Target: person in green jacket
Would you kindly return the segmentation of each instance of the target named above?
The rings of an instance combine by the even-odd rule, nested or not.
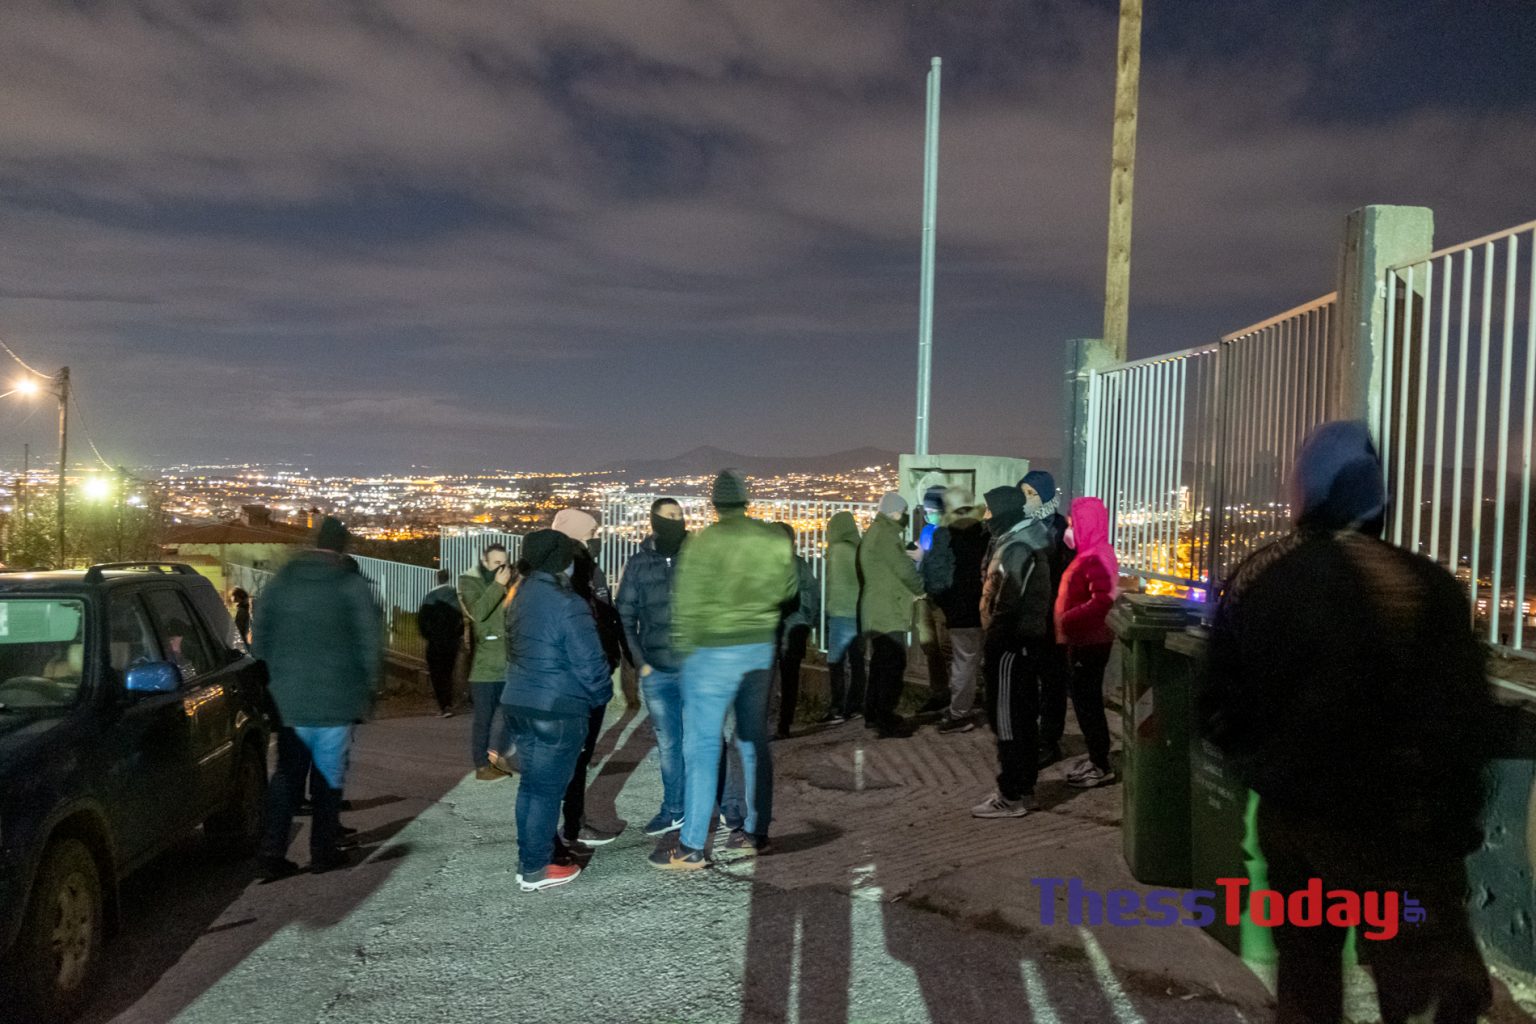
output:
[[[746,811],[741,828],[732,830],[726,849],[748,855],[765,849],[772,808],[772,769],[768,743],[768,699],[778,626],[783,615],[796,609],[799,579],[790,542],[781,529],[746,516],[750,496],[744,478],[727,469],[716,478],[711,495],[720,521],[684,542],[676,571],[673,610],[674,651],[685,658],[682,683],[685,822],[677,837],[665,836],[649,859],[654,867],[671,870],[696,870],[707,866],[705,849],[715,817],[722,739],[727,713],[734,708],[736,719],[734,740],[741,764]]]
[[[905,549],[903,539],[907,518],[907,502],[894,490],[882,496],[876,518],[858,546],[857,564],[860,583],[860,627],[872,645],[866,706],[866,724],[883,738],[898,738],[912,735],[912,726],[897,714],[906,669],[906,635],[913,624],[914,602],[924,591],[917,565]]]
[[[504,545],[493,542],[483,550],[477,567],[459,578],[457,585],[458,598],[470,627],[472,660],[468,678],[473,708],[471,743],[471,762],[476,768],[475,779],[486,781],[503,778],[513,773],[508,759],[513,745],[510,720],[500,709],[500,695],[505,683],[507,656],[504,632],[505,610],[513,584],[514,572]],[[497,715],[502,717],[494,745],[491,738]]]
[[[828,523],[825,561],[828,644],[827,660],[829,668],[831,701],[822,723],[836,724],[863,713],[865,694],[865,667],[863,643],[859,635],[858,620],[860,588],[856,559],[861,533],[852,512],[840,511]]]
[[[315,789],[310,843],[312,872],[326,871],[348,863],[341,846],[340,807],[354,724],[370,713],[380,678],[382,633],[369,583],[342,562],[350,535],[339,521],[328,516],[319,527],[315,548],[298,555],[280,570],[255,607],[255,656],[267,664],[270,692],[278,714],[277,763],[269,792],[267,825],[258,860],[258,870],[262,878],[272,880],[296,873],[299,868],[287,859],[291,824],[313,764],[322,782]]]

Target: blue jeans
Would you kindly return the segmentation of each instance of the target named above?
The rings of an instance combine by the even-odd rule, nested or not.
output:
[[[683,742],[682,672],[652,668],[650,673],[640,678],[640,689],[655,735],[663,787],[663,796],[659,813],[673,821],[684,818],[684,796],[685,778],[682,746]]]
[[[514,745],[512,722],[499,701],[506,682],[500,680],[488,681],[471,681],[470,686],[473,709],[473,721],[471,737],[471,764],[477,768],[487,765],[487,751],[494,749],[505,756],[511,753]],[[492,731],[495,718],[499,713],[501,717],[500,727],[496,733],[496,742],[492,744]]]
[[[286,857],[292,820],[302,799],[304,787],[313,767],[324,784],[314,786],[310,844],[312,858],[327,857],[335,852],[341,840],[339,814],[342,790],[348,766],[353,725],[337,726],[293,726],[280,729],[277,738],[277,762],[269,789],[266,831],[260,851],[263,856],[274,859]]]
[[[718,785],[719,812],[730,829],[743,829],[746,815],[746,804],[745,787],[739,749],[735,741],[735,713],[729,713],[727,719],[723,739],[723,747],[720,760],[721,779]]]
[[[721,742],[728,710],[734,709],[736,720],[735,743],[741,759],[746,810],[743,828],[751,834],[766,835],[772,814],[772,767],[768,744],[767,711],[775,644],[765,643],[699,649],[685,663],[682,685],[685,777],[685,822],[680,841],[690,849],[704,850],[710,834],[719,781]]]
[[[828,645],[827,660],[829,664],[842,661],[848,653],[850,646],[859,638],[858,621],[856,617],[839,617],[827,618],[828,632]]]
[[[520,763],[519,781],[515,812],[520,872],[525,876],[544,870],[552,858],[563,797],[570,782],[587,733],[587,717],[549,717],[514,713],[509,718],[517,741]]]
[[[864,651],[856,617],[829,617],[828,622],[828,645],[827,662],[829,670],[830,709],[846,717],[864,712],[866,681]]]

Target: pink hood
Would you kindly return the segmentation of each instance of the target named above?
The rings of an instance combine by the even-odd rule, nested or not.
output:
[[[1077,557],[1094,557],[1104,563],[1112,578],[1117,578],[1119,574],[1117,555],[1109,541],[1109,516],[1105,504],[1097,497],[1083,497],[1072,500],[1070,510],[1071,525]]]

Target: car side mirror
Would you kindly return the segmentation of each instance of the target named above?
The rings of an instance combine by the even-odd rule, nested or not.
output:
[[[154,662],[136,666],[128,670],[126,677],[126,689],[129,693],[140,694],[157,694],[174,692],[179,689],[182,679],[180,669],[170,662]]]

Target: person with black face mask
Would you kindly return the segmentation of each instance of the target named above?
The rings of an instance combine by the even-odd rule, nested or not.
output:
[[[618,670],[622,662],[630,659],[621,618],[613,604],[604,573],[596,560],[601,551],[598,521],[588,513],[567,507],[556,514],[551,528],[573,540],[574,561],[569,570],[572,590],[587,603],[592,613],[611,673]],[[589,730],[566,795],[564,806],[564,825],[560,835],[571,856],[584,856],[584,848],[604,845],[616,839],[622,830],[596,825],[585,820],[585,794],[588,769],[600,736],[606,710],[605,706],[591,709]]]
[[[986,521],[991,537],[985,561],[981,609],[988,712],[997,741],[999,768],[996,793],[972,809],[973,816],[981,818],[1023,817],[1029,812],[1038,773],[1038,679],[1039,661],[1054,641],[1050,634],[1051,603],[1050,570],[1047,553],[1050,539],[1042,520],[1027,515],[1024,495],[1017,487],[1001,487],[988,491],[984,497],[991,516]]]
[[[652,504],[650,514],[652,534],[625,565],[616,602],[629,649],[639,666],[640,691],[655,734],[663,785],[662,807],[644,829],[646,836],[658,837],[681,829],[684,817],[684,769],[682,751],[682,660],[673,649],[671,631],[675,564],[688,533],[682,507],[674,499],[662,498]]]
[[[504,636],[504,606],[512,590],[515,574],[504,545],[495,542],[485,548],[476,566],[457,580],[457,594],[469,631],[471,662],[468,678],[474,713],[471,735],[471,759],[476,768],[476,779],[492,782],[513,773],[509,758],[514,745],[509,721],[502,715],[500,727],[494,729],[496,717],[500,712],[499,693],[504,680],[507,658]]]

